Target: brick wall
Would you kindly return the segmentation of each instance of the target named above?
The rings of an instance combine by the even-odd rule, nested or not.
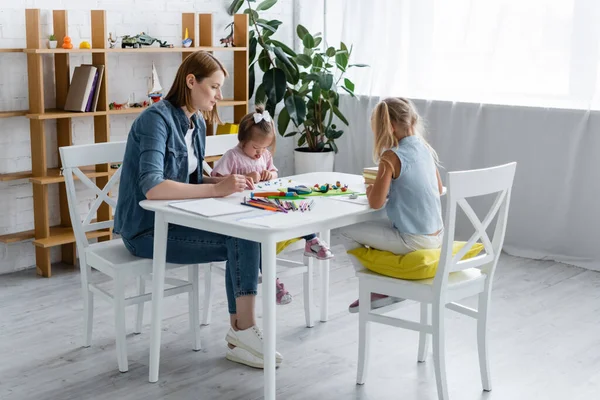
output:
[[[213,37],[215,42],[226,35],[225,25],[231,21],[225,10],[229,0],[49,0],[0,0],[0,48],[25,47],[25,8],[40,8],[43,38],[52,32],[52,9],[68,9],[69,34],[76,46],[83,40],[90,40],[90,9],[103,9],[107,11],[107,30],[120,35],[144,32],[177,45],[181,41],[181,12],[213,13]],[[124,54],[109,56],[108,74],[109,82],[109,101],[125,102],[131,95],[133,101],[145,100],[152,62],[155,63],[165,93],[170,86],[181,59],[180,54]],[[31,185],[25,180],[0,183],[0,235],[33,229],[33,202]],[[0,174],[31,169],[29,125],[26,117],[0,119]],[[18,53],[0,53],[0,111],[28,109],[26,56]],[[34,249],[30,241],[7,245],[0,243],[0,274],[35,267]],[[278,4],[263,14],[268,18],[276,18],[283,22],[277,35],[279,40],[291,44],[295,30],[293,26],[294,0],[279,0]],[[285,176],[293,172],[292,140],[279,139],[275,162]],[[89,118],[73,119],[73,144],[93,143],[93,121]],[[111,141],[125,140],[134,117],[112,116],[111,121]],[[54,107],[53,72],[53,57],[44,55],[46,107]],[[47,154],[49,167],[56,167],[58,163],[55,122],[47,121],[46,128],[48,147]],[[58,185],[49,185],[51,225],[59,224]],[[79,207],[82,213],[88,210],[94,196],[83,193]],[[91,61],[91,55],[71,56],[71,67]],[[228,69],[232,70],[232,54],[219,55]],[[227,81],[224,90],[224,97],[233,97],[231,81]],[[231,119],[233,113],[225,108],[222,113],[225,120]],[[53,250],[53,261],[60,260],[59,247]]]

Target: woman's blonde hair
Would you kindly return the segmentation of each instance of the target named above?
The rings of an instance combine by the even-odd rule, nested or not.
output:
[[[403,98],[386,98],[377,104],[371,116],[371,124],[375,137],[375,141],[373,155],[375,163],[380,163],[382,155],[385,151],[394,147],[398,146],[399,140],[394,133],[394,126],[401,130],[401,138],[412,134],[419,137],[430,150],[436,164],[439,164],[439,159],[437,153],[424,138],[425,132],[424,122],[418,113],[414,105],[409,99]]]
[[[187,86],[186,77],[190,74],[194,75],[197,82],[200,82],[220,69],[227,78],[228,73],[222,63],[211,54],[205,51],[198,51],[189,55],[181,64],[178,69],[173,83],[168,93],[164,99],[167,100],[177,107],[186,107],[190,113],[194,113],[198,111],[193,107],[191,95],[191,89]],[[216,107],[209,111],[202,111],[205,120],[210,124],[221,123]]]
[[[269,145],[271,153],[275,153],[276,141],[276,133],[272,115],[269,122],[264,119],[257,123],[255,123],[254,116],[255,113],[262,114],[265,112],[265,107],[261,104],[255,104],[255,112],[247,113],[241,120],[239,124],[238,135],[238,141],[243,144],[252,139],[258,136],[262,138],[269,137],[273,138],[270,145]]]

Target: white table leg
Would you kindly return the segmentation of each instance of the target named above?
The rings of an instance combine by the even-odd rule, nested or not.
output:
[[[168,223],[166,223],[164,217],[161,213],[157,212],[155,215],[154,248],[153,261],[152,292],[152,308],[151,331],[150,356],[149,367],[149,382],[158,382],[160,354],[161,332],[163,310],[162,306],[164,294],[167,240]]]
[[[264,347],[263,351],[264,363],[264,400],[276,400],[276,361],[275,357],[276,345],[276,314],[275,310],[276,304],[275,282],[276,278],[276,245],[275,241],[266,241],[261,244],[262,266],[263,311],[264,325],[263,329],[264,335]]]
[[[329,291],[330,269],[330,260],[320,260],[321,266],[320,270],[321,284],[321,292],[320,307],[321,315],[320,320],[325,323],[328,319],[328,309]],[[327,230],[320,232],[320,239],[330,244],[330,230]]]

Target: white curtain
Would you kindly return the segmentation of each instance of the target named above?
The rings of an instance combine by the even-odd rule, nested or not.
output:
[[[599,0],[372,0],[325,0],[325,40],[332,44],[341,40],[354,46],[351,62],[371,64],[369,69],[356,69],[352,73],[359,99],[342,96],[340,107],[351,123],[339,141],[335,169],[341,172],[360,173],[363,167],[373,165],[370,114],[375,104],[385,96],[404,96],[412,98],[428,124],[428,139],[439,154],[443,165],[442,178],[449,171],[488,167],[511,161],[518,161],[504,250],[513,255],[558,261],[600,271],[600,248],[598,244],[600,183],[600,109]],[[459,225],[459,236],[473,230],[465,225]],[[485,203],[475,201],[475,211],[483,210]]]

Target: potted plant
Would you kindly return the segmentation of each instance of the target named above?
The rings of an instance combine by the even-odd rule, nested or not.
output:
[[[56,49],[57,47],[57,42],[56,38],[54,34],[50,34],[48,37],[48,45],[50,49]]]
[[[256,63],[264,73],[262,81],[256,89],[255,102],[264,104],[271,115],[275,115],[276,105],[283,103],[277,122],[279,133],[286,137],[297,137],[297,147],[295,151],[295,174],[316,171],[332,171],[334,155],[338,150],[335,140],[340,138],[344,132],[334,123],[334,116],[347,126],[348,121],[339,109],[339,92],[340,88],[354,97],[354,85],[352,81],[344,77],[349,68],[367,66],[363,64],[348,64],[353,50],[341,42],[339,48],[331,46],[323,48],[321,33],[312,34],[302,25],[297,25],[296,32],[303,45],[303,52],[298,54],[286,45],[271,38],[281,24],[281,20],[263,20],[257,12],[271,8],[278,0],[265,0],[253,9],[251,5],[252,0],[234,0],[228,10],[230,14],[237,12],[246,1],[248,8],[243,12],[248,14],[251,28],[249,40],[250,98],[254,92]],[[293,128],[291,132],[287,132],[291,121]]]

